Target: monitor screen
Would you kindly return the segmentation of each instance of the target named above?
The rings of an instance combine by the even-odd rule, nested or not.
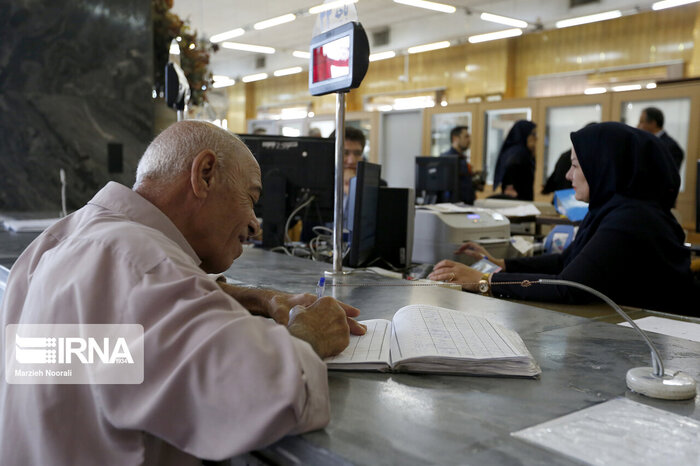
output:
[[[459,202],[459,159],[455,157],[416,156],[415,183],[416,197],[422,197],[425,204],[440,202]]]
[[[365,265],[375,254],[377,216],[381,170],[380,165],[362,161],[358,163],[356,177],[351,180],[349,190],[349,213],[351,220],[347,223],[350,231],[350,249],[347,264],[351,267],[357,267]]]
[[[323,138],[242,134],[238,135],[251,151],[260,165],[263,188],[262,195],[255,209],[257,216],[263,218],[263,247],[268,248],[285,244],[285,227],[291,214],[313,196],[313,200],[295,214],[303,221],[304,231],[310,232],[312,226],[332,223],[333,217],[335,159],[335,144],[333,140]]]
[[[330,79],[346,76],[350,73],[350,35],[339,38],[327,43],[314,48],[312,61],[313,65],[313,71],[312,82],[316,83]]]

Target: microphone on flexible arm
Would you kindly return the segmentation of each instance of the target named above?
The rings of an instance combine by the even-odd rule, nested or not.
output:
[[[634,328],[643,338],[651,350],[652,367],[638,367],[630,369],[626,375],[626,383],[630,390],[652,398],[671,400],[682,400],[694,398],[696,394],[696,381],[689,375],[680,371],[673,372],[664,368],[663,363],[658,351],[650,339],[622,309],[608,297],[592,288],[573,281],[553,279],[540,279],[532,282],[527,280],[519,283],[526,288],[532,284],[557,285],[571,286],[588,292],[598,297],[608,304]]]

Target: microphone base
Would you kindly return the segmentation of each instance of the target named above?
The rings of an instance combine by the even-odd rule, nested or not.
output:
[[[633,391],[652,398],[671,400],[684,400],[696,397],[696,381],[689,375],[680,371],[674,372],[666,370],[663,377],[654,376],[652,367],[638,367],[628,370],[626,377],[627,386]]]

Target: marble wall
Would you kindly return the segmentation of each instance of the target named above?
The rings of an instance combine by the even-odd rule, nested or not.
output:
[[[57,211],[60,207],[60,188],[59,169],[63,168],[67,175],[67,210],[74,210],[82,206],[110,179],[131,186],[138,159],[153,135],[152,64],[152,32],[149,0],[0,0],[0,146],[0,211]],[[108,165],[108,145],[112,143],[112,162],[119,162],[120,147],[123,154],[122,172],[110,172]],[[118,163],[112,165],[112,170],[119,168]]]

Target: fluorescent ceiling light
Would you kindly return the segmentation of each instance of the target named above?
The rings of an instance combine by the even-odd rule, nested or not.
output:
[[[453,13],[457,10],[454,6],[423,0],[394,0],[395,3],[397,3],[415,7],[422,8],[445,13]]]
[[[700,0],[664,0],[662,1],[656,2],[652,4],[652,10],[659,10],[684,5],[696,2]]]
[[[480,19],[487,21],[506,25],[511,26],[517,28],[524,28],[528,27],[528,23],[524,21],[507,17],[502,16],[484,12],[480,15]]]
[[[222,42],[221,46],[228,49],[244,51],[252,52],[256,53],[275,54],[275,49],[271,47],[260,46],[248,44],[231,42]]]
[[[471,43],[477,43],[506,38],[519,36],[522,35],[522,29],[514,28],[490,33],[482,34],[471,36],[467,39]]]
[[[280,119],[285,120],[298,119],[302,119],[308,117],[308,110],[304,107],[292,107],[288,108],[282,108],[280,111]]]
[[[370,62],[382,60],[392,58],[396,56],[396,53],[393,51],[386,51],[384,52],[380,52],[372,54],[370,54],[369,59]]]
[[[236,81],[234,79],[227,76],[219,75],[214,75],[213,78],[214,81],[212,85],[213,88],[219,88],[226,87],[234,85]]]
[[[296,19],[296,15],[290,13],[284,15],[273,18],[255,23],[253,27],[256,30],[261,30],[293,21]]]
[[[639,90],[643,87],[639,84],[635,84],[631,85],[623,85],[611,87],[614,92],[618,92],[635,90]]]
[[[241,36],[245,32],[243,28],[235,28],[237,29],[230,30],[222,33],[216,34],[210,37],[210,42],[215,43],[221,42],[230,39]]]
[[[300,51],[295,50],[292,54],[295,57],[305,59],[309,59],[310,57],[310,52]]]
[[[471,98],[467,98],[467,103],[478,103],[482,102],[482,98],[480,97],[469,97]]]
[[[653,89],[657,87],[657,84],[655,83],[648,83],[646,86],[647,89]]]
[[[421,45],[408,48],[408,53],[411,54],[418,53],[446,48],[450,46],[450,41],[443,41],[439,42]]]
[[[254,74],[242,77],[241,80],[245,83],[262,80],[266,79],[268,77],[267,73],[257,73],[259,74]]]
[[[274,71],[274,76],[278,77],[300,73],[303,71],[302,67],[298,66],[295,67],[287,68]]]
[[[435,102],[433,96],[415,96],[417,97],[399,98],[394,99],[393,108],[395,110],[407,110],[421,108],[429,108],[435,106]]]
[[[562,28],[595,22],[607,20],[617,18],[622,16],[621,10],[615,10],[596,14],[590,15],[573,18],[557,21],[554,25],[558,28]]]
[[[317,14],[321,12],[329,10],[349,4],[357,3],[358,0],[337,0],[337,1],[325,3],[320,5],[313,6],[308,10],[309,14]]]
[[[584,90],[584,95],[589,95],[602,94],[607,92],[607,88],[603,87],[592,87]]]
[[[503,100],[501,95],[491,95],[486,97],[486,101],[489,102],[495,102]]]

